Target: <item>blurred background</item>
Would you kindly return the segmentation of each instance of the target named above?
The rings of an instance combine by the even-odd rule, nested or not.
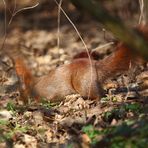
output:
[[[23,10],[16,15],[13,19],[13,20],[11,24],[11,28],[15,27],[19,27],[23,29],[39,28],[42,29],[51,29],[55,27],[57,27],[57,17],[58,15],[57,6],[54,0],[31,0],[33,1],[25,0],[20,0],[22,1],[14,0],[5,0],[5,5],[3,1],[0,1],[0,10],[1,28],[1,36],[4,25],[5,15],[5,7],[6,5],[6,9],[7,21],[8,23],[11,18],[13,14],[13,13],[23,8],[28,8],[26,7],[34,6],[39,3],[39,5],[34,8],[26,10]],[[100,0],[101,4],[113,15],[118,16],[127,23],[132,24],[132,25],[137,24],[139,15],[139,0],[123,0],[125,1],[119,0],[106,0],[102,1]],[[81,23],[80,22],[91,17],[87,14],[84,14],[84,13],[80,6],[78,6],[76,2],[78,0],[63,0],[62,5],[63,8],[72,20],[72,21]],[[61,18],[61,23],[62,25],[69,22],[67,20],[62,13]]]
[[[61,64],[69,62],[76,54],[86,50],[80,39],[78,35],[68,20],[61,11],[60,16],[60,33],[58,33],[58,18],[59,14],[58,7],[54,0],[20,0],[6,0],[4,1],[0,1],[0,43],[2,48],[3,42],[5,46],[9,44],[9,47],[5,47],[4,50],[18,50],[26,59],[32,70],[35,75],[40,75],[48,73],[49,70]],[[77,28],[81,35],[89,50],[92,50],[104,44],[109,43],[116,40],[110,31],[105,29],[100,23],[96,22],[94,18],[89,15],[89,14],[84,12],[82,8],[77,4],[77,0],[62,0],[62,7]],[[139,0],[99,0],[94,0],[94,2],[99,1],[101,6],[107,9],[111,15],[116,16],[121,18],[125,24],[131,27],[138,25],[140,14],[140,5]],[[102,49],[98,50],[99,54],[99,58],[103,58],[107,54],[111,53],[113,49],[108,46]]]

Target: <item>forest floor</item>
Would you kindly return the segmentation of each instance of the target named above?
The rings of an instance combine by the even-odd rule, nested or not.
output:
[[[41,76],[46,74],[52,69],[63,64],[69,63],[74,57],[85,50],[84,46],[78,35],[70,23],[62,15],[61,19],[60,34],[57,35],[57,13],[53,10],[49,12],[38,9],[35,12],[30,14],[29,10],[13,18],[13,20],[9,26],[5,45],[0,52],[0,147],[10,147],[21,148],[26,147],[30,148],[43,147],[104,147],[111,147],[115,148],[122,147],[148,147],[148,124],[147,126],[148,118],[148,94],[147,90],[148,82],[148,64],[139,66],[139,71],[135,74],[131,76],[130,72],[107,81],[104,86],[106,93],[106,97],[102,98],[99,102],[84,99],[78,94],[66,96],[64,101],[56,103],[52,103],[43,98],[41,103],[36,104],[32,101],[26,105],[22,104],[19,98],[19,92],[17,88],[18,79],[15,73],[13,62],[10,57],[11,56],[2,51],[12,50],[11,52],[18,50],[23,57],[34,76]],[[112,45],[112,41],[115,40],[112,34],[108,31],[104,31],[103,27],[89,17],[80,20],[79,14],[73,10],[70,15],[83,38],[89,50],[96,49],[98,61],[114,51],[116,45]],[[4,40],[4,35],[1,33],[1,44]],[[59,36],[60,41],[59,48],[57,45],[57,40]],[[3,22],[0,23],[4,26]]]

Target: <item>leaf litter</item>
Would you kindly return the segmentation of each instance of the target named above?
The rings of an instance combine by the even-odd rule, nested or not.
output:
[[[133,91],[137,93],[128,99],[127,92],[127,85],[129,86],[131,78],[127,75],[126,77],[122,75],[105,83],[104,88],[106,91],[107,97],[101,99],[101,101],[96,103],[95,101],[87,100],[76,94],[66,96],[64,101],[56,103],[52,103],[44,100],[39,104],[32,102],[28,105],[24,106],[19,101],[19,93],[17,87],[17,79],[11,58],[8,55],[1,53],[0,58],[0,106],[0,147],[12,146],[16,148],[19,147],[33,147],[31,148],[40,147],[76,147],[107,146],[115,141],[117,144],[123,141],[125,134],[132,137],[135,133],[136,137],[142,131],[141,138],[144,142],[146,134],[142,132],[148,126],[140,126],[147,122],[147,109],[148,103],[147,98],[148,94],[147,89],[148,74],[147,76],[148,63],[145,67],[143,67],[133,83],[138,84],[138,89]],[[51,24],[50,29],[44,29],[37,28],[24,30],[18,27],[20,24],[14,21],[8,35],[5,50],[19,50],[20,52],[25,58],[33,74],[37,76],[40,76],[48,73],[48,71],[62,64],[70,62],[76,54],[83,52],[85,50],[76,33],[68,23],[62,22],[63,23],[60,28],[61,35],[60,36],[60,49],[57,48],[57,29],[56,21],[53,17],[52,21],[55,26]],[[97,22],[91,20],[87,25],[85,21],[76,24],[89,48],[89,49],[93,49],[109,42],[104,38],[104,34]],[[114,46],[110,46],[104,49],[96,51],[103,57],[114,50]],[[134,128],[141,128],[141,131],[136,130],[132,133]],[[111,37],[110,33],[106,32],[106,36]],[[125,129],[128,133],[123,133]],[[111,142],[109,137],[113,137]],[[41,26],[44,28],[44,22]],[[130,142],[134,141],[134,137]],[[31,15],[34,17],[35,13]]]

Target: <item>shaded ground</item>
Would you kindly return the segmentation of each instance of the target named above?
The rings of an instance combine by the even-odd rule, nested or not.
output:
[[[104,86],[107,97],[102,98],[100,102],[85,100],[77,94],[75,95],[65,96],[65,100],[63,102],[55,103],[51,103],[44,100],[39,104],[32,102],[29,105],[23,106],[19,100],[19,93],[17,90],[17,79],[11,58],[1,50],[0,61],[0,112],[0,147],[27,147],[111,147],[146,147],[148,143],[147,139],[148,135],[147,131],[148,129],[147,121],[148,103],[147,99],[148,93],[147,87],[148,85],[148,64],[144,66],[140,65],[139,71],[133,75],[131,71],[125,75],[121,75],[115,79],[108,81]],[[43,6],[31,11],[29,10],[20,14],[14,18],[12,23],[9,28],[4,50],[19,50],[24,57],[31,70],[34,75],[39,76],[47,73],[51,69],[62,64],[70,62],[76,54],[85,50],[84,46],[73,28],[63,16],[61,17],[60,40],[60,48],[57,47],[57,12],[56,7],[49,6],[44,4],[44,8]],[[107,30],[104,34],[103,27],[89,17],[84,18],[84,20],[77,22],[79,19],[79,13],[71,6],[64,6],[65,7],[69,7],[68,11],[70,16],[74,21],[83,38],[89,49],[94,49],[99,46],[98,54],[101,59],[114,50],[114,46],[108,46],[102,47],[113,40],[113,37]],[[3,42],[3,38],[1,38],[1,43]]]

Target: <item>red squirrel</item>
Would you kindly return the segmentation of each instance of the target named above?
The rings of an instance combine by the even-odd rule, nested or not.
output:
[[[51,101],[57,101],[61,100],[67,95],[78,93],[82,96],[84,97],[88,97],[91,99],[100,99],[103,93],[103,90],[102,85],[106,79],[116,75],[118,72],[122,72],[128,70],[130,66],[130,63],[134,65],[139,58],[139,55],[134,51],[122,43],[119,43],[115,52],[110,55],[102,60],[99,61],[95,60],[90,61],[88,58],[82,58],[73,60],[70,64],[66,64],[58,67],[50,71],[49,74],[37,78],[33,76],[22,60],[22,58],[16,57],[18,58],[14,58],[15,67],[17,75],[20,81],[20,92],[21,96],[25,102],[27,101],[28,97],[30,97],[38,99],[43,97],[46,98]],[[147,34],[145,35],[145,32],[140,28],[139,30],[144,33],[145,37],[148,39]]]

